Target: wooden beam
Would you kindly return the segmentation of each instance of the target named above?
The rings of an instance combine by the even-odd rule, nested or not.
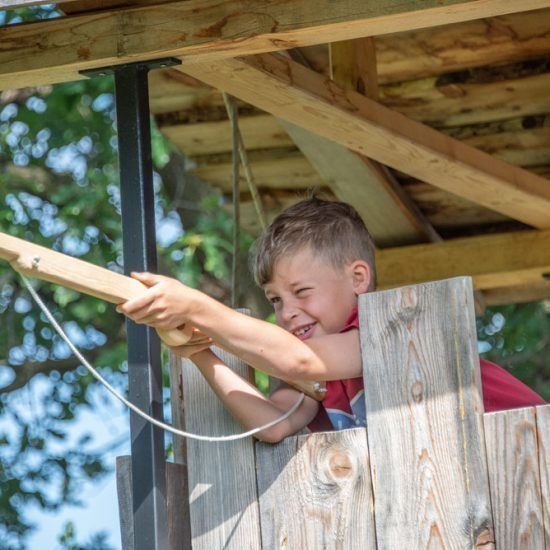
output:
[[[115,304],[120,304],[144,294],[147,289],[145,285],[135,279],[98,266],[0,232],[0,258],[7,260],[15,270],[29,277],[38,278],[73,289]],[[176,346],[186,344],[192,336],[192,327],[186,326],[168,331],[158,331],[160,337],[170,346]]]
[[[253,151],[249,156],[250,165],[258,188],[283,189],[291,189],[296,193],[296,198],[300,192],[304,194],[307,189],[320,187],[324,184],[316,171],[312,166],[310,162],[297,151],[293,154],[288,154],[279,159],[270,154],[263,154],[255,155]],[[231,163],[228,158],[225,162],[206,164],[200,164],[191,171],[208,183],[220,188],[223,192],[231,193]],[[243,174],[242,179],[242,190],[247,189]]]
[[[425,77],[475,68],[515,63],[537,58],[541,59],[550,55],[550,28],[548,24],[550,10],[539,10],[494,17],[376,37],[377,74],[380,85],[417,79]],[[329,75],[329,59],[325,45],[320,45],[301,50],[302,55],[309,65],[319,72]]]
[[[379,246],[394,246],[424,241],[437,241],[442,240],[417,207],[383,165],[296,125],[283,121],[284,127],[318,172],[323,181],[329,186],[340,200],[354,204],[370,230],[375,242]],[[345,89],[354,91],[376,100],[378,93],[376,59],[374,37],[329,44],[330,74],[332,80]]]
[[[183,152],[188,156],[218,153],[231,151],[232,146],[231,129],[228,120],[186,124],[162,127],[162,133]],[[293,142],[276,118],[270,115],[264,114],[260,115],[239,117],[239,126],[247,150],[287,147],[292,147]]]
[[[492,82],[472,83],[455,83],[440,85],[436,77],[381,87],[380,102],[387,107],[395,110],[415,120],[426,123],[433,127],[441,128],[491,122],[550,112],[550,100],[548,96],[548,90],[550,86],[550,74],[548,72],[519,78],[501,79]]]
[[[396,246],[432,240],[440,240],[432,227],[411,206],[412,201],[402,192],[395,181],[389,180],[379,164],[357,154],[343,146],[303,128],[281,120],[283,126],[304,155],[318,173],[319,180],[331,189],[339,200],[353,204],[365,222],[377,246]]]
[[[441,243],[425,244],[379,250],[376,257],[377,265],[378,288],[383,289],[465,275],[472,276],[475,288],[483,290],[534,285],[544,289],[545,277],[550,276],[550,230],[543,231],[527,231],[458,239]],[[548,287],[550,298],[550,283]]]
[[[27,7],[32,6],[43,4],[49,4],[53,3],[49,0],[0,0],[0,9],[4,9],[8,10]],[[71,2],[75,2],[78,0],[56,0],[55,4],[67,3]]]
[[[433,225],[441,230],[447,228],[463,228],[495,224],[510,221],[506,216],[439,188],[419,181],[413,181],[406,184],[404,188],[407,193],[427,216]]]
[[[550,280],[544,281],[539,284],[532,284],[528,286],[517,286],[489,289],[482,292],[484,301],[487,306],[531,302],[544,300],[550,298]]]
[[[379,93],[375,38],[369,37],[359,39],[329,43],[329,56],[331,79],[345,87],[352,89],[372,99],[377,100]]]
[[[277,2],[264,2],[248,0],[221,0],[214,3],[203,0],[179,0],[165,4],[112,10],[0,28],[0,89],[14,88],[80,79],[79,71],[126,63],[174,56],[199,61],[207,61],[303,46],[404,31],[548,7],[549,0],[525,0],[521,3],[498,0],[425,0],[420,10],[418,0],[388,0],[367,3],[360,0],[336,3],[331,0],[281,0]]]
[[[550,187],[545,179],[519,168],[509,165],[426,126],[411,120],[359,94],[344,90],[324,77],[286,58],[269,53],[253,57],[227,60],[218,63],[186,65],[181,70],[258,107],[379,162],[537,228],[550,228]]]

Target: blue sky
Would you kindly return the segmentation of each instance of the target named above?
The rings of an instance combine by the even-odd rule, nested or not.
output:
[[[41,548],[52,550],[59,547],[57,539],[67,521],[74,522],[78,541],[83,542],[87,541],[91,535],[99,531],[106,531],[109,535],[108,541],[112,548],[121,548],[116,480],[114,469],[116,455],[130,454],[129,414],[123,406],[102,387],[97,387],[95,391],[96,395],[94,410],[80,411],[71,432],[71,437],[77,439],[83,432],[90,431],[93,435],[94,448],[103,448],[109,446],[112,441],[123,440],[122,446],[114,453],[110,451],[106,457],[107,462],[113,466],[113,472],[99,481],[88,482],[84,485],[81,497],[84,507],[67,506],[56,512],[44,512],[36,507],[33,512],[28,514],[28,518],[37,524],[37,529],[29,539],[28,544],[29,549]]]

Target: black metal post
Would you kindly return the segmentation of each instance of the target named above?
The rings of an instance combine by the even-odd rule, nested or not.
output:
[[[152,171],[150,119],[147,75],[150,68],[145,64],[130,64],[114,68],[120,172],[121,211],[122,215],[124,269],[127,275],[132,271],[156,271],[157,266]],[[168,538],[164,444],[164,433],[132,412],[130,418],[131,433],[134,548],[146,550],[169,548]],[[160,358],[160,344],[157,334],[149,328],[127,321],[128,351],[129,397],[134,404],[158,419],[162,419],[162,376]]]
[[[154,209],[153,170],[152,165],[150,119],[147,76],[150,69],[180,64],[179,60],[165,59],[129,64],[83,72],[87,76],[102,76],[113,73],[115,82],[119,157],[124,269],[127,275],[132,271],[156,271],[157,266]],[[164,550],[169,548],[166,502],[166,491],[164,433],[131,411],[130,419],[132,464],[133,542],[134,550]],[[129,396],[131,402],[157,419],[162,420],[162,374],[160,358],[160,341],[155,331],[127,320]]]

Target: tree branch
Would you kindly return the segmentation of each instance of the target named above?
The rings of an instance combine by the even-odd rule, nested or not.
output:
[[[31,381],[33,377],[39,374],[43,374],[47,375],[54,371],[62,373],[76,369],[81,363],[76,357],[72,356],[64,360],[41,362],[37,362],[29,360],[18,366],[6,365],[4,366],[11,368],[16,375],[12,382],[5,386],[0,388],[0,395],[7,394],[21,388]],[[103,348],[95,348],[92,350],[87,351],[88,359],[91,362],[98,357]]]

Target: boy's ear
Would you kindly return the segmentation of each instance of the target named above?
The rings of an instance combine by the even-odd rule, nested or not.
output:
[[[370,286],[372,274],[369,264],[363,260],[355,260],[350,266],[352,281],[354,291],[357,295],[362,294],[367,292]]]

